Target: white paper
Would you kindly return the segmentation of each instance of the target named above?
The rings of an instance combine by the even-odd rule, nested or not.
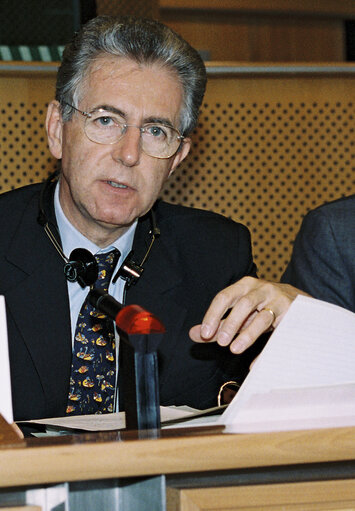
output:
[[[119,430],[125,428],[125,413],[122,412],[107,414],[99,414],[71,416],[24,421],[18,423],[25,423],[41,424],[47,426],[47,428],[61,428],[67,430],[102,431]],[[218,407],[205,410],[199,410],[185,406],[177,407],[166,407],[160,406],[161,424],[170,424],[177,421],[184,420],[188,420],[193,417],[197,417],[217,410]]]
[[[63,483],[61,484],[51,485],[44,488],[35,488],[27,489],[25,494],[26,496],[26,506],[22,508],[24,509],[28,507],[37,506],[42,511],[52,511],[56,510],[61,511],[68,511],[68,505],[69,483]]]
[[[232,432],[288,430],[314,427],[355,426],[355,314],[340,307],[311,298],[299,295],[290,307],[287,313],[270,338],[232,402],[220,418],[219,422],[226,425],[228,430]]]
[[[12,395],[11,390],[11,383],[9,359],[6,313],[5,302],[4,296],[0,296],[0,390],[0,413],[8,423],[13,423]]]

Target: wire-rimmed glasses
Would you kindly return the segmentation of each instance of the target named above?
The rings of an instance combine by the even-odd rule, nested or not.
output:
[[[157,122],[146,123],[142,126],[138,126],[125,123],[121,116],[117,113],[101,108],[94,110],[90,112],[82,111],[70,104],[65,103],[85,117],[84,131],[89,140],[99,144],[108,145],[114,144],[121,140],[126,133],[128,128],[136,128],[140,130],[141,138],[142,150],[148,155],[156,158],[165,159],[169,158],[177,152],[184,138],[177,129],[169,125]]]

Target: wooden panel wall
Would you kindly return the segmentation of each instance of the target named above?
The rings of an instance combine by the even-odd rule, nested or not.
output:
[[[355,122],[355,74],[325,74],[326,68],[319,67],[317,72],[311,73],[311,67],[295,67],[295,73],[278,73],[275,65],[273,73],[262,73],[273,68],[256,67],[248,74],[248,65],[235,73],[210,75],[208,86],[198,129],[194,136],[194,145],[191,153],[175,175],[168,182],[164,196],[168,200],[219,212],[247,225],[252,233],[255,258],[261,275],[275,280],[280,277],[289,259],[292,243],[305,213],[316,206],[340,196],[355,193]]]
[[[268,2],[264,0],[159,0],[161,20],[179,33],[210,60],[218,60],[284,62],[310,61],[314,62],[345,61],[346,57],[344,20],[355,18],[355,3],[351,0],[306,0],[272,0]]]
[[[0,113],[1,117],[0,130],[0,193],[30,183],[41,181],[55,168],[55,162],[48,150],[45,129],[45,123],[46,108],[49,101],[54,98],[55,90],[55,73],[58,64],[47,64],[41,63],[36,64],[14,63],[0,66],[0,94],[1,100]]]
[[[251,20],[249,16],[226,13],[220,13],[213,15],[207,12],[181,12],[169,11],[162,14],[162,21],[179,33],[194,47],[199,50],[206,60],[263,62],[288,62],[307,61],[312,62],[345,61],[344,29],[343,22],[339,20],[288,17],[283,19],[273,16],[260,16]]]
[[[327,481],[305,482],[260,485],[214,487],[206,488],[168,489],[168,511],[295,511],[355,511],[355,487],[354,480],[329,480]]]
[[[344,20],[355,18],[355,3],[351,0],[291,0],[139,0],[133,2],[129,0],[114,1],[110,0],[96,0],[97,14],[130,14],[157,17],[179,33],[203,54],[207,60],[230,61],[247,61],[252,62],[263,61],[272,62],[311,61],[315,62],[344,61],[346,57]]]
[[[213,210],[246,224],[252,232],[254,253],[260,276],[278,280],[289,258],[292,243],[303,216],[308,210],[326,201],[355,192],[355,135],[355,67],[349,64],[341,67],[327,66],[239,66],[232,67],[210,66],[208,87],[197,130],[193,134],[193,147],[189,156],[167,183],[162,195],[166,201]],[[0,94],[2,98],[0,132],[0,192],[44,178],[56,166],[47,149],[44,127],[46,105],[54,95],[54,72],[33,72],[19,73],[0,71]]]

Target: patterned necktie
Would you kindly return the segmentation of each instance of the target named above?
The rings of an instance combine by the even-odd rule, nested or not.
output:
[[[114,411],[116,372],[116,362],[115,335],[113,321],[93,307],[86,298],[80,310],[76,327],[72,357],[72,361],[69,396],[66,411],[67,415],[75,415],[101,413],[109,413]],[[98,278],[94,285],[95,288],[107,291],[116,265],[120,255],[119,250],[115,249],[110,252],[95,255],[98,265]]]

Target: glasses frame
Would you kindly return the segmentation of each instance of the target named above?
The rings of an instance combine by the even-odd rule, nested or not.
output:
[[[84,130],[86,137],[92,142],[102,145],[112,145],[120,141],[124,136],[126,132],[122,133],[122,136],[115,141],[110,143],[104,143],[93,140],[89,137],[86,131],[86,121],[91,118],[93,113],[101,109],[90,111],[92,112],[83,111],[79,109],[73,105],[63,101],[62,103],[68,106],[74,110],[81,114],[85,117],[85,121]],[[158,123],[172,130],[177,133],[177,140],[179,140],[179,144],[177,148],[171,155],[167,156],[158,156],[150,154],[142,148],[142,151],[149,156],[154,158],[161,159],[168,159],[175,155],[179,150],[185,138],[177,129],[169,125],[162,123]],[[144,127],[131,124],[122,123],[123,129],[125,130],[129,127],[135,127],[139,129],[141,134],[143,133]]]

